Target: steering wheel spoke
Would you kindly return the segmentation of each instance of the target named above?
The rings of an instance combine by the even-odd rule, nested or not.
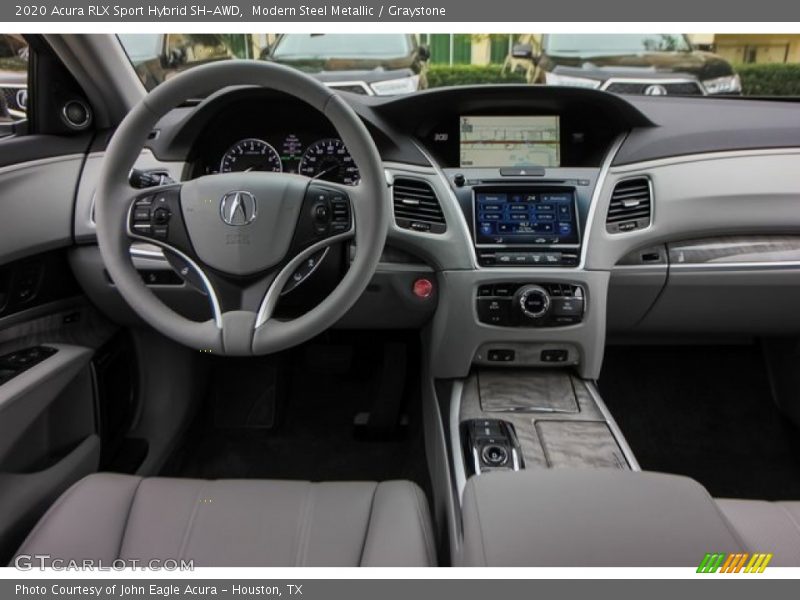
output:
[[[176,272],[186,281],[207,295],[215,324],[221,329],[223,308],[220,299],[220,286],[215,284],[214,277],[203,268],[190,243],[180,208],[181,184],[170,185],[141,190],[130,200],[126,223],[128,237],[159,246],[164,252],[165,257]]]

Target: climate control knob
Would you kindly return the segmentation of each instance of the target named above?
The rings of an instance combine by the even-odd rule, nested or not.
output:
[[[515,296],[515,305],[518,306],[524,316],[530,319],[539,319],[545,317],[549,312],[551,305],[551,299],[549,294],[546,289],[538,285],[525,285],[518,290]]]

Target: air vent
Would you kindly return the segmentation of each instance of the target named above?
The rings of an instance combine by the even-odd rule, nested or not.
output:
[[[651,223],[652,199],[651,181],[645,176],[621,181],[617,183],[612,194],[606,222],[606,228],[609,233],[619,233],[646,228]]]
[[[446,231],[446,222],[438,200],[434,191],[428,183],[418,180],[398,178],[394,180],[393,191],[395,221],[399,227],[418,231],[439,234]]]

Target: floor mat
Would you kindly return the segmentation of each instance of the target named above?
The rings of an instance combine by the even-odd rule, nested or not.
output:
[[[409,384],[411,423],[402,436],[388,441],[361,440],[356,437],[353,422],[355,415],[369,409],[374,388],[371,364],[358,364],[346,371],[333,360],[321,360],[313,348],[297,349],[268,365],[262,359],[226,360],[214,369],[210,391],[202,411],[191,428],[183,444],[169,460],[161,474],[170,476],[211,478],[251,478],[321,480],[374,480],[409,479],[429,490],[429,483],[418,409],[418,381]],[[229,397],[232,411],[226,416],[224,386],[218,383],[228,378],[231,368],[242,379],[249,379],[249,383],[241,383],[232,391],[246,398]],[[260,397],[257,391],[259,377],[265,392]],[[277,423],[273,429],[264,425],[272,419]],[[363,351],[368,362],[374,351]]]
[[[762,356],[757,346],[671,347],[608,347],[599,384],[602,395],[643,469],[686,475],[700,481],[714,497],[800,500],[800,432],[780,414],[773,402]]]

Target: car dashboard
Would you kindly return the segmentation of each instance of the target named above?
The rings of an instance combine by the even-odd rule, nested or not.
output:
[[[606,344],[614,338],[706,334],[745,336],[800,331],[800,287],[794,285],[800,272],[800,124],[798,104],[744,99],[624,97],[592,90],[530,86],[449,87],[391,99],[342,94],[373,136],[392,187],[394,213],[381,262],[371,285],[338,326],[365,329],[428,328],[434,378],[464,377],[473,365],[526,366],[571,365],[586,379],[598,377]],[[268,90],[250,87],[227,89],[177,108],[162,119],[142,155],[140,167],[167,170],[176,181],[232,170],[282,171],[357,185],[359,172],[329,121],[300,100]],[[310,308],[342,277],[356,248],[338,243],[295,278],[297,283],[285,299],[287,315]],[[202,318],[196,290],[155,284],[156,291],[176,307]],[[75,228],[79,241],[92,242],[90,180],[80,186]],[[76,270],[84,280],[100,259],[87,251]],[[87,161],[86,173],[96,172],[102,157],[101,149]],[[420,279],[432,284],[426,296],[415,294]],[[83,281],[85,288],[114,293],[96,281]],[[156,263],[145,247],[136,260]],[[770,310],[757,309],[770,297]]]

